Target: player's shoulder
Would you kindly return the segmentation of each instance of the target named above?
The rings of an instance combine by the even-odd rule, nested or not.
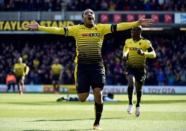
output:
[[[151,44],[150,40],[146,39],[142,38],[144,39],[141,39],[140,43],[142,44],[144,48],[148,48],[152,45]]]
[[[76,24],[78,25],[67,26],[68,29],[77,29],[81,28],[82,24]]]
[[[15,62],[14,67],[17,67],[18,65],[18,63],[16,63]]]
[[[100,26],[104,26],[105,25],[101,23],[98,23],[94,25],[98,27]]]
[[[22,64],[18,63],[13,64],[16,66],[20,66]]]
[[[148,44],[151,44],[151,41],[145,38],[141,38],[141,42]]]
[[[132,38],[127,38],[125,41],[125,43],[127,43],[132,42]]]
[[[21,66],[26,67],[27,66],[26,63],[22,63]]]
[[[58,67],[62,67],[62,66],[59,62],[57,65]]]
[[[111,26],[111,24],[107,24],[99,23],[95,25],[95,26],[99,28],[103,28],[107,26]]]

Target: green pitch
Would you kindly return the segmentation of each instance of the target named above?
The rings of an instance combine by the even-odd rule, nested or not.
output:
[[[26,94],[22,95],[16,94],[0,94],[0,130],[5,131],[16,131],[18,130],[23,131],[42,130],[51,131],[55,130],[78,131],[87,131],[92,130],[92,125],[94,121],[94,109],[93,103],[89,102],[84,103],[74,102],[61,102],[57,103],[56,99],[60,97],[60,95],[50,94]],[[105,103],[102,121],[101,122],[101,127],[106,131],[146,131],[182,131],[186,130],[186,95],[144,95],[142,99],[142,113],[140,117],[136,118],[134,114],[128,115],[126,111],[127,107],[127,95],[118,95],[114,97],[121,102],[111,103]]]

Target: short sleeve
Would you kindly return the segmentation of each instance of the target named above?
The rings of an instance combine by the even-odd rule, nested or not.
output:
[[[77,33],[78,29],[79,26],[77,25],[73,26],[64,27],[65,32],[65,36],[71,36],[75,37]]]
[[[99,24],[97,25],[99,30],[101,31],[102,35],[107,35],[105,34],[111,33],[111,24]]]

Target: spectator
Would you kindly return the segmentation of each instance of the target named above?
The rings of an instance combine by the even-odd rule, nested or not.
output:
[[[121,11],[127,10],[128,11],[167,11],[180,11],[185,12],[186,10],[186,2],[183,0],[100,0],[102,1],[96,0],[70,0],[66,1],[60,0],[14,0],[9,0],[3,1],[5,0],[0,0],[0,10],[5,11],[60,11],[64,9],[64,10],[71,11],[80,11],[87,8],[91,8],[98,11],[106,11],[110,10],[112,11],[116,10]]]
[[[7,92],[12,88],[13,90],[13,92],[15,92],[16,78],[12,71],[11,71],[7,74],[6,78]]]

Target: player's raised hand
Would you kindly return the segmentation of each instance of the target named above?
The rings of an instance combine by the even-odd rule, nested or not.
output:
[[[142,17],[138,19],[138,23],[139,21],[140,25],[145,26],[149,26],[153,24],[153,19],[146,19],[143,17]]]
[[[33,30],[38,30],[39,26],[40,25],[36,22],[34,22],[34,23],[26,25],[24,26],[27,28]]]

